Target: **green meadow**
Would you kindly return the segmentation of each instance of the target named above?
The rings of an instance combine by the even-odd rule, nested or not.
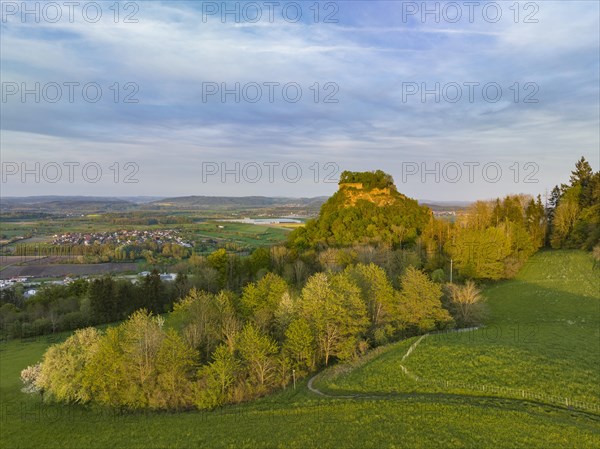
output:
[[[189,234],[196,239],[207,238],[211,238],[239,244],[252,248],[283,243],[289,234],[289,229],[282,227],[251,224],[247,223],[209,221],[193,224],[193,233]],[[183,230],[192,229],[191,225],[183,226]]]
[[[551,397],[567,397],[582,404],[598,404],[600,379],[600,298],[590,255],[577,251],[545,251],[533,257],[515,279],[494,284],[485,290],[489,311],[485,327],[470,332],[429,335],[402,361],[403,356],[416,339],[410,339],[381,348],[352,365],[329,368],[319,375],[313,386],[330,396],[319,395],[308,390],[306,382],[259,400],[206,412],[158,413],[124,413],[85,406],[42,403],[39,397],[22,393],[19,377],[21,369],[39,360],[47,347],[57,340],[48,337],[27,341],[14,340],[0,344],[0,448],[11,448],[378,448],[591,448],[600,447],[600,413],[590,409],[531,398],[523,398],[509,392],[477,390],[474,386],[484,385],[539,392]],[[419,381],[402,372],[401,365]]]
[[[333,391],[377,391],[381,393],[399,391],[447,391],[468,394],[516,397],[531,396],[542,402],[559,403],[586,402],[597,407],[600,402],[600,297],[597,277],[599,272],[594,273],[592,259],[588,254],[577,251],[543,251],[532,258],[515,279],[495,284],[484,291],[487,302],[489,318],[484,326],[476,330],[433,334],[423,339],[402,365],[419,380],[404,374],[400,367],[402,357],[416,338],[393,345],[380,357],[343,376],[332,374],[323,387]]]

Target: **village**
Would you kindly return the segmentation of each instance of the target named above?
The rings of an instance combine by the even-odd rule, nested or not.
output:
[[[149,242],[153,242],[158,244],[171,243],[177,244],[187,248],[192,247],[192,244],[184,240],[178,235],[178,231],[170,229],[164,230],[122,230],[113,232],[73,233],[57,234],[53,236],[52,244],[57,245],[81,245],[104,244],[143,244]]]

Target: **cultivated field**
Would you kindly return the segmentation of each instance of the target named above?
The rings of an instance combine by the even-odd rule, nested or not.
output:
[[[136,263],[108,263],[86,264],[78,264],[74,263],[66,264],[48,264],[37,263],[33,264],[8,266],[1,271],[1,278],[8,278],[21,276],[41,278],[42,277],[61,277],[69,275],[77,276],[92,275],[99,275],[107,273],[116,273],[132,271],[136,271],[137,267]]]

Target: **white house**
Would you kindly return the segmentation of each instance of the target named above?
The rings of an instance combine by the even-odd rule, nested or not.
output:
[[[33,296],[37,293],[37,290],[35,289],[30,289],[24,292],[24,297],[27,299]]]

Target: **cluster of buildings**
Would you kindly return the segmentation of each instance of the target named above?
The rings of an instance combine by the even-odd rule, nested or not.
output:
[[[6,279],[0,279],[0,288],[4,288],[11,287],[19,283],[23,283],[27,281],[28,277],[12,277],[14,278]]]
[[[52,244],[57,245],[78,245],[105,244],[116,244],[120,245],[127,244],[135,244],[139,245],[148,242],[153,242],[159,244],[172,243],[187,247],[193,246],[188,242],[183,240],[175,230],[130,230],[122,230],[113,232],[96,232],[87,234],[81,233],[67,233],[53,236]]]
[[[177,273],[160,273],[159,275],[161,280],[164,281],[175,281],[177,277]],[[151,273],[148,271],[142,271],[144,272],[140,272],[138,276],[143,277],[149,276]],[[131,281],[136,282],[137,280],[138,279],[134,279]]]
[[[26,277],[12,277],[14,278],[0,280],[0,289],[10,288],[19,284],[25,284],[29,278]],[[23,292],[26,299],[36,294],[38,290],[29,288]]]
[[[42,283],[38,281],[32,281],[27,277],[22,276],[20,277],[16,277],[9,279],[4,279],[0,280],[0,289],[10,288],[19,284],[24,284],[26,290],[23,292],[25,299],[29,298],[37,293],[37,289],[33,287]],[[74,279],[68,276],[60,280],[49,281],[45,283],[59,285],[67,285],[74,281]]]
[[[451,210],[453,211],[433,211],[433,215],[436,217],[453,217],[457,216],[456,211]]]

